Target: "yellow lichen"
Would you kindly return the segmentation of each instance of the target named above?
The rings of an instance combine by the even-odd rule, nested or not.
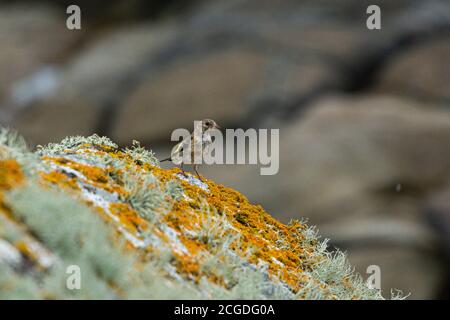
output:
[[[24,176],[20,166],[15,160],[9,159],[7,160],[0,160],[0,190],[8,190],[21,184],[24,180]]]

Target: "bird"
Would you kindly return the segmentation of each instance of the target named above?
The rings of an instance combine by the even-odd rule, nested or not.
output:
[[[201,140],[200,137],[195,137],[196,129],[190,135],[185,137],[182,141],[175,145],[171,152],[171,156],[167,158],[161,160],[158,162],[170,161],[175,164],[180,166],[184,176],[187,176],[183,168],[183,152],[190,149],[191,153],[190,163],[193,164],[194,170],[199,180],[203,181],[197,169],[198,165],[194,163],[194,159],[202,157],[207,151],[209,147],[212,143],[211,132],[216,129],[219,130],[222,128],[213,120],[211,119],[203,119],[201,122]],[[200,150],[201,154],[197,154]]]

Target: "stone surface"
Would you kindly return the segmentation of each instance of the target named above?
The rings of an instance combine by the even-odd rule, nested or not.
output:
[[[441,280],[445,277],[446,269],[439,261],[439,257],[434,251],[423,251],[417,248],[404,247],[400,246],[379,247],[370,247],[350,248],[347,250],[351,262],[358,266],[356,270],[367,277],[374,273],[371,272],[367,273],[367,267],[374,265],[380,267],[381,285],[385,293],[389,293],[389,287],[394,284],[403,289],[405,293],[410,293],[409,299],[424,299],[437,298],[444,285]],[[433,272],[424,272],[424,270],[433,270]]]
[[[28,98],[25,104],[12,110],[13,115],[12,126],[20,130],[29,140],[39,144],[55,139],[59,140],[68,135],[90,135],[108,126],[111,116],[104,110],[114,109],[116,102],[121,100],[123,96],[127,96],[130,78],[137,77],[140,69],[160,47],[162,42],[167,41],[171,33],[171,26],[157,26],[145,23],[109,32],[100,39],[94,38],[81,53],[64,66],[60,67],[54,84],[55,89],[42,97],[38,96]]]
[[[33,157],[30,151],[13,146],[4,138],[8,133],[3,129],[0,150],[11,153],[8,159],[0,159],[0,298],[5,299],[70,299],[165,299],[200,299],[383,299],[379,291],[365,287],[362,277],[352,271],[344,253],[336,250],[328,252],[327,244],[321,242],[308,226],[297,220],[285,225],[271,217],[261,206],[250,203],[245,196],[236,191],[208,180],[200,181],[197,176],[182,173],[179,169],[162,170],[152,153],[135,143],[133,147],[123,150],[106,137],[68,137],[60,143],[54,143],[39,148]],[[89,279],[75,290],[70,290],[66,275],[73,269],[74,279],[81,268],[82,279]],[[22,173],[22,165],[28,169]]]
[[[61,82],[64,90],[71,92],[80,96],[89,97],[101,104],[126,96],[130,80],[140,75],[141,71],[171,38],[174,32],[174,24],[135,23],[121,28],[113,29],[90,40],[89,44],[73,59],[66,65]]]
[[[450,137],[450,112],[443,110],[430,111],[425,106],[417,105],[413,101],[384,96],[374,97],[366,97],[345,99],[333,98],[321,101],[311,108],[308,114],[285,130],[280,140],[281,160],[279,179],[284,190],[293,190],[287,192],[281,202],[288,206],[294,202],[289,211],[296,208],[301,203],[304,210],[316,213],[328,203],[349,199],[362,191],[383,192],[394,188],[398,182],[403,184],[405,192],[418,193],[443,183],[450,172],[449,155],[446,146]]]
[[[383,92],[395,93],[422,98],[430,98],[442,101],[450,101],[450,65],[446,62],[450,54],[450,37],[443,37],[435,39],[414,47],[390,59],[378,78],[378,84],[376,89]]]
[[[445,259],[448,259],[450,256],[450,182],[447,185],[434,192],[430,194],[426,200],[425,209],[424,209],[428,223],[433,226],[436,236],[439,240],[439,245],[443,252]]]
[[[102,107],[90,99],[71,96],[64,96],[60,94],[55,97],[50,97],[37,101],[27,106],[27,111],[17,115],[14,121],[14,128],[20,131],[27,138],[31,145],[45,144],[50,141],[57,141],[62,139],[68,135],[87,135],[95,133],[97,127],[102,115]]]
[[[75,42],[78,38],[79,34],[69,31],[65,26],[65,19],[64,11],[59,11],[49,6],[36,4],[28,4],[24,5],[16,4],[0,4],[0,42],[2,46],[0,54],[0,68],[2,71],[0,75],[0,100],[7,98],[9,90],[15,81],[38,69],[42,64],[54,63],[67,55],[67,51]]]
[[[334,98],[318,102],[306,115],[282,134],[281,147],[281,161],[278,188],[284,190],[283,195],[277,194],[278,205],[273,197],[265,200],[272,205],[282,207],[294,216],[299,208],[309,216],[312,222],[317,223],[325,235],[332,237],[349,250],[350,259],[357,259],[356,265],[363,269],[362,261],[383,264],[386,283],[396,284],[410,290],[415,298],[423,298],[440,289],[437,279],[443,276],[443,268],[438,259],[440,250],[432,226],[425,222],[423,208],[425,195],[446,182],[450,173],[449,158],[447,145],[450,138],[450,114],[444,110],[430,110],[430,106],[417,104],[412,101],[384,96],[355,98]],[[419,268],[413,265],[414,261],[427,260],[430,268],[436,266],[432,279]],[[408,270],[408,276],[396,278],[395,273],[399,270]],[[409,277],[415,277],[415,285],[407,284]],[[365,251],[367,247],[379,248],[374,251]],[[394,261],[388,257],[396,257]],[[403,250],[402,254],[395,253]]]
[[[239,190],[244,190],[252,201],[260,203],[285,221],[295,217],[304,216],[317,225],[324,235],[333,239],[333,244],[348,250],[350,258],[363,273],[368,265],[378,262],[382,267],[383,290],[387,290],[391,287],[399,287],[411,292],[413,298],[430,298],[440,293],[445,267],[439,257],[443,254],[440,243],[446,243],[445,231],[437,232],[434,225],[427,222],[427,213],[423,210],[429,194],[446,185],[450,175],[449,155],[447,146],[450,139],[450,114],[447,110],[392,96],[378,95],[355,97],[333,96],[317,101],[300,117],[291,121],[288,126],[280,130],[280,172],[274,177],[262,177],[256,166],[214,166],[201,168],[201,172],[221,182],[229,183]],[[408,270],[399,276],[398,270]],[[424,273],[426,267],[434,271]]]
[[[168,156],[171,147],[170,134],[176,128],[192,129],[193,120],[211,117],[225,127],[279,128],[281,137],[281,164],[279,174],[273,177],[260,175],[258,166],[201,166],[200,171],[207,177],[243,192],[255,203],[260,203],[286,223],[291,217],[306,216],[344,249],[348,249],[361,270],[378,259],[383,266],[383,287],[401,287],[409,281],[413,297],[432,297],[439,289],[436,282],[448,253],[447,210],[441,195],[449,180],[448,126],[449,74],[447,59],[449,55],[450,2],[443,0],[419,1],[411,0],[379,1],[382,11],[382,30],[366,30],[366,9],[371,0],[288,0],[284,1],[256,0],[191,2],[191,10],[152,21],[141,19],[150,15],[141,8],[151,8],[150,1],[117,1],[107,11],[91,10],[95,3],[84,4],[86,28],[80,34],[60,28],[65,22],[63,6],[50,7],[27,4],[26,11],[19,4],[3,5],[0,11],[0,68],[0,123],[17,128],[34,144],[58,140],[66,135],[98,133],[111,136],[122,145],[129,145],[134,138],[151,147],[158,143],[158,157]],[[387,238],[392,248],[383,248]],[[426,275],[419,272],[422,268],[429,268]],[[420,263],[421,256],[430,263]]]
[[[263,83],[264,71],[268,59],[263,55],[243,49],[235,49],[206,56],[194,57],[190,60],[152,76],[139,87],[126,101],[118,117],[117,125],[114,130],[114,137],[121,143],[129,141],[133,136],[143,141],[151,139],[164,139],[170,135],[171,131],[177,128],[184,128],[193,129],[193,121],[208,118],[216,119],[219,123],[231,122],[247,115],[252,96],[259,84]]]

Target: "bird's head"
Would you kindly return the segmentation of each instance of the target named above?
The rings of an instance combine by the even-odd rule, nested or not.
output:
[[[209,130],[212,129],[221,129],[221,127],[213,120],[209,119],[206,119],[202,120],[202,127],[203,131]]]

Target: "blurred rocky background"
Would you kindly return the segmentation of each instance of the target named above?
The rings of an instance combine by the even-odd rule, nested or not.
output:
[[[177,127],[192,129],[194,119],[213,118],[225,128],[280,128],[280,172],[274,176],[260,176],[258,166],[226,165],[200,168],[203,175],[239,190],[282,220],[306,217],[338,246],[349,253],[351,263],[365,276],[367,266],[374,264],[381,266],[382,289],[387,293],[392,286],[410,292],[413,299],[449,298],[450,291],[450,1],[396,0],[377,1],[355,0],[220,0],[10,1],[0,0],[0,123],[16,129],[36,145],[56,141],[68,135],[100,133],[129,146],[134,138],[155,150],[160,157],[168,156],[171,148],[170,133]],[[82,30],[68,30],[66,9],[69,4],[79,4],[82,14]],[[371,3],[381,6],[381,30],[368,30],[366,9]]]

